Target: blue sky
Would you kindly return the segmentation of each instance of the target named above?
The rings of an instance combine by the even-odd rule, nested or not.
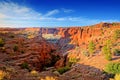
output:
[[[90,25],[102,22],[119,22],[120,20],[120,0],[0,0],[0,27],[58,27],[77,26],[81,26]]]

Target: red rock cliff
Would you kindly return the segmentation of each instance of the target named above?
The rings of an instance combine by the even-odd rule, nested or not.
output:
[[[59,30],[58,34],[62,35],[63,38],[68,38],[68,36],[71,40],[71,43],[80,45],[83,44],[88,44],[88,42],[92,40],[96,42],[97,42],[97,41],[102,39],[102,34],[107,35],[107,37],[111,36],[109,35],[113,33],[111,32],[116,29],[120,29],[120,23],[110,23],[112,24],[108,23],[99,23],[101,24],[92,25],[94,26],[79,27],[64,28],[60,28],[57,30]]]

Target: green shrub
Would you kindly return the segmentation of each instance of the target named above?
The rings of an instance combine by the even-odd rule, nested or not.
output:
[[[119,24],[116,23],[112,23],[113,26],[117,26]]]
[[[3,39],[1,37],[0,39],[0,47],[3,47],[5,43]]]
[[[119,31],[118,29],[114,31],[114,39],[116,40],[120,38],[120,29]]]
[[[67,66],[71,67],[74,63],[73,62],[69,62],[68,61]]]
[[[25,62],[20,65],[22,69],[29,69],[29,67],[28,63]]]
[[[70,67],[68,66],[64,66],[66,67],[63,67],[56,70],[61,74],[65,73],[66,71],[70,70]]]
[[[68,65],[70,67],[74,64],[78,62],[80,60],[76,58],[69,58],[67,66]]]
[[[88,50],[91,55],[94,53],[95,47],[95,43],[94,45],[93,41],[91,41],[88,46]]]
[[[112,59],[112,56],[109,54],[110,55],[106,55],[105,58],[109,61],[113,60]]]
[[[115,56],[119,56],[120,54],[120,50],[118,49],[114,49],[113,52]]]
[[[107,47],[111,47],[112,45],[112,41],[110,40],[106,40],[105,46],[106,44]]]
[[[102,49],[102,52],[107,60],[110,60],[108,61],[112,60],[112,54],[110,48],[110,46],[109,48],[106,44]]]
[[[120,80],[120,63],[118,62],[117,62],[112,63],[114,62],[107,64],[104,70],[106,70],[104,71],[110,74],[114,74],[115,76],[114,75],[114,80]]]
[[[110,48],[112,47],[112,43],[111,40],[106,40],[105,45],[104,47],[103,45],[102,52],[107,60],[110,60],[108,61],[112,60],[112,53]]]
[[[120,74],[120,63],[116,63],[118,62],[114,63],[111,63],[107,64],[105,68],[105,72],[112,74]]]
[[[14,51],[17,51],[18,49],[18,45],[14,45],[13,48]]]
[[[15,36],[11,34],[10,37],[10,38],[14,38]]]
[[[78,59],[74,58],[69,58],[69,62],[75,63],[78,62]]]
[[[21,50],[22,55],[24,53],[26,52],[23,50]]]

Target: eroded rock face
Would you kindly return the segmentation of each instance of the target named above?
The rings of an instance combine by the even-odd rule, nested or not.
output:
[[[62,35],[63,38],[69,38],[71,40],[70,43],[79,45],[79,46],[84,44],[88,44],[90,41],[94,41],[96,44],[99,40],[99,42],[103,40],[103,41],[108,38],[111,37],[112,33],[115,29],[120,29],[120,24],[118,23],[110,23],[112,24],[108,23],[99,23],[101,24],[92,25],[94,26],[79,27],[64,28],[58,28],[59,31],[58,34]]]
[[[95,54],[99,54],[101,51],[102,47],[103,47],[106,40],[112,40],[114,32],[116,29],[120,29],[120,24],[118,23],[111,24],[109,23],[101,23],[96,25],[83,27],[78,27],[62,28],[58,28],[59,32],[57,33],[60,35],[62,35],[62,37],[59,41],[58,43],[62,48],[60,49],[62,54],[64,55],[68,54],[69,55],[71,55],[70,58],[74,58],[74,55],[76,59],[83,59],[86,57],[82,54],[85,50],[87,54],[89,54],[88,49],[88,45],[90,41],[93,41],[95,45]],[[75,49],[76,46],[80,47],[77,49]],[[70,46],[73,46],[71,49]],[[70,53],[71,53],[73,54],[69,54]],[[73,51],[75,52],[72,52]],[[62,61],[61,62],[62,64]]]
[[[55,67],[58,68],[66,66],[65,65],[65,60],[66,59],[62,58],[56,62]]]
[[[43,34],[57,34],[58,31],[57,28],[40,28],[40,32]]]
[[[29,28],[25,29],[25,31],[29,31],[38,32],[40,34],[50,34],[61,35],[62,39],[61,38],[62,42],[64,37],[65,40],[65,38],[69,38],[70,39],[70,43],[78,45],[86,44],[90,43],[88,42],[91,41],[91,40],[97,43],[99,41],[104,39],[100,36],[104,35],[102,34],[106,34],[113,30],[113,28],[116,29],[114,28],[119,28],[119,23],[113,23],[115,24],[111,23],[113,24],[107,23],[99,23],[101,24],[97,24],[92,26],[80,27],[76,27],[62,28]],[[105,29],[110,29],[109,31]],[[61,42],[60,39],[59,41]]]
[[[52,60],[57,56],[57,53],[54,52],[57,50],[57,46],[54,44],[48,42],[43,38],[41,36],[37,36],[31,39],[25,38],[18,35],[17,36],[17,37],[12,38],[10,37],[9,39],[9,36],[4,37],[5,41],[4,49],[6,50],[3,52],[9,56],[8,58],[3,60],[3,61],[7,61],[6,60],[10,62],[7,62],[11,65],[20,65],[24,63],[27,63],[29,65],[30,69],[35,69],[40,71],[41,70],[46,66],[51,66],[52,64],[52,67],[55,63],[55,62],[54,60],[54,64]],[[9,34],[4,34],[4,36],[7,35]],[[0,53],[2,53],[1,50]]]
[[[97,43],[100,42],[110,38],[113,32],[113,30],[118,29],[120,29],[120,24],[118,23],[113,24],[105,23],[101,23],[96,25],[83,27],[78,27],[60,28],[30,28],[15,30],[17,29],[1,29],[1,31],[12,31],[21,33],[26,32],[31,33],[29,34],[35,35],[35,36],[29,39],[25,37],[19,35],[15,35],[15,38],[12,38],[12,39],[8,36],[9,34],[10,33],[6,34],[6,42],[5,46],[6,50],[6,53],[13,55],[13,59],[15,59],[14,65],[15,64],[17,64],[18,65],[24,62],[25,62],[29,63],[31,67],[37,67],[37,69],[43,68],[43,66],[51,63],[52,59],[52,55],[56,53],[66,55],[68,50],[74,49],[74,48],[76,45],[81,47],[87,49],[87,47],[89,43],[89,41],[93,40],[95,44],[99,44]],[[58,41],[57,43],[58,47],[50,43],[46,42],[47,41],[42,38],[42,35],[38,35],[41,33],[42,34],[46,33],[45,34],[53,33],[52,34],[60,35],[62,36]],[[14,44],[18,46],[18,50],[16,51],[13,50],[14,46]],[[96,49],[97,47],[98,49],[103,45],[96,45]],[[59,51],[55,52],[55,51],[59,49]],[[59,62],[57,63],[63,62],[62,60]],[[3,38],[5,35],[4,33],[4,35]]]
[[[30,47],[28,47],[29,51],[33,51],[31,53],[32,56],[28,59],[27,58],[27,62],[31,64],[33,67],[34,65],[36,69],[37,66],[37,69],[41,69],[45,66],[49,66],[52,62],[52,58],[54,58],[51,56],[56,54],[52,53],[57,49],[54,45],[47,42],[43,39],[42,38],[40,39],[37,38],[33,39],[33,44],[31,40],[29,44],[31,45],[27,45]]]

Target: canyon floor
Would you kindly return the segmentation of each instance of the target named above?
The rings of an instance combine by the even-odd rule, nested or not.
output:
[[[0,80],[108,80],[113,77],[108,73],[104,71],[105,66],[109,63],[114,62],[120,62],[120,23],[101,23],[90,26],[79,27],[57,28],[0,28]],[[104,54],[104,53],[106,49],[104,49],[105,46],[109,47],[108,53],[110,53],[110,55],[108,55]]]

